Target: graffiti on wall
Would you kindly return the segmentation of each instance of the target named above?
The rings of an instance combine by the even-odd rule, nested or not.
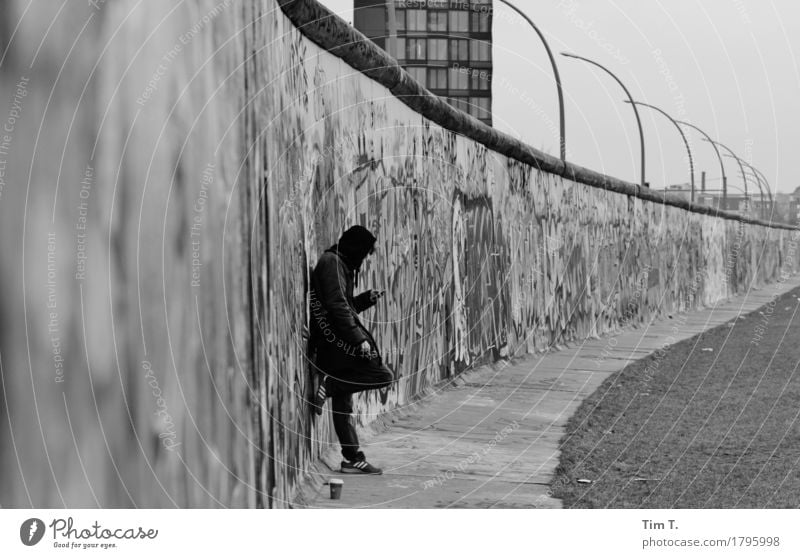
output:
[[[224,5],[205,0],[178,7],[140,8],[133,1],[105,4],[100,36],[116,36],[100,66],[99,105],[115,126],[92,130],[100,145],[96,191],[97,217],[91,227],[90,283],[60,298],[67,358],[79,374],[69,377],[66,394],[76,438],[82,441],[100,486],[88,486],[67,442],[50,448],[60,467],[47,471],[39,446],[20,444],[18,458],[41,486],[26,494],[11,475],[2,485],[2,503],[57,507],[55,485],[74,487],[64,500],[73,506],[290,506],[313,462],[336,444],[328,418],[314,419],[306,403],[311,389],[307,350],[309,270],[346,227],[360,223],[376,233],[378,250],[360,273],[359,289],[383,289],[388,294],[363,316],[400,379],[384,407],[373,393],[358,397],[358,421],[368,424],[382,411],[409,403],[474,365],[545,350],[674,312],[712,304],[732,294],[778,279],[788,249],[790,232],[698,214],[566,180],[497,153],[464,136],[435,125],[392,96],[388,90],[306,39],[283,15],[275,0]],[[168,55],[187,23],[214,11],[214,25],[193,37],[143,104],[136,103],[154,70],[147,61]],[[60,392],[47,392],[44,428],[60,439],[71,440]],[[11,416],[29,418],[30,386],[15,377],[4,384]],[[3,332],[4,364],[25,362],[18,333]],[[37,336],[48,324],[31,317],[31,338],[46,346]],[[92,145],[74,141],[75,160],[89,156]],[[33,200],[37,213],[50,216],[51,200]],[[57,214],[59,228],[73,230],[72,215]],[[41,292],[30,293],[28,308],[42,308]],[[42,272],[41,262],[27,263],[30,277]],[[131,41],[144,44],[141,57],[130,49]],[[91,334],[84,339],[83,308]],[[30,368],[47,369],[44,356]],[[3,466],[15,471],[18,464],[5,458]],[[36,172],[54,170],[42,162]],[[85,370],[74,362],[85,357]]]

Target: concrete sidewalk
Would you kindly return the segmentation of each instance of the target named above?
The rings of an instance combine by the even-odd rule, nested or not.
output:
[[[485,367],[465,374],[451,386],[429,397],[423,402],[389,417],[390,427],[383,432],[363,435],[362,446],[371,462],[384,468],[383,476],[344,475],[338,472],[338,448],[325,459],[331,471],[323,471],[325,477],[344,479],[343,499],[336,501],[328,499],[328,486],[322,486],[308,507],[335,508],[560,508],[562,502],[549,496],[548,489],[559,459],[558,443],[564,434],[564,426],[583,400],[613,373],[661,348],[669,340],[681,341],[757,309],[775,296],[800,286],[800,277],[792,277],[784,284],[771,285],[704,310],[682,314],[632,330],[586,342],[558,351]]]

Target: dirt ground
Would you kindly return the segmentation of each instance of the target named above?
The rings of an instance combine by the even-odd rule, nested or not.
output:
[[[564,508],[786,508],[800,505],[800,288],[774,299],[774,303],[637,362],[608,378],[583,404],[568,424],[559,466],[551,487],[555,497],[563,499]]]

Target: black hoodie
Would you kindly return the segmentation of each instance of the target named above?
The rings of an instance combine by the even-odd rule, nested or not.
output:
[[[343,233],[338,243],[330,247],[327,251],[337,254],[343,259],[350,269],[355,275],[353,284],[358,285],[358,274],[363,261],[372,250],[377,239],[369,230],[362,226],[357,225],[350,228]]]
[[[352,359],[358,354],[358,346],[367,340],[376,352],[377,348],[374,338],[358,318],[357,314],[374,305],[368,291],[354,297],[353,291],[358,271],[375,244],[376,238],[365,227],[355,226],[346,231],[337,243],[323,253],[312,274],[311,281],[311,324],[312,344],[318,349],[324,368],[331,370],[338,368],[351,367],[358,363]]]

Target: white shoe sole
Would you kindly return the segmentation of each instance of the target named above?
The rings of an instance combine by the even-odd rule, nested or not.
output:
[[[345,474],[349,474],[372,475],[381,475],[383,471],[379,472],[369,472],[358,469],[346,469],[342,468],[339,473]]]

